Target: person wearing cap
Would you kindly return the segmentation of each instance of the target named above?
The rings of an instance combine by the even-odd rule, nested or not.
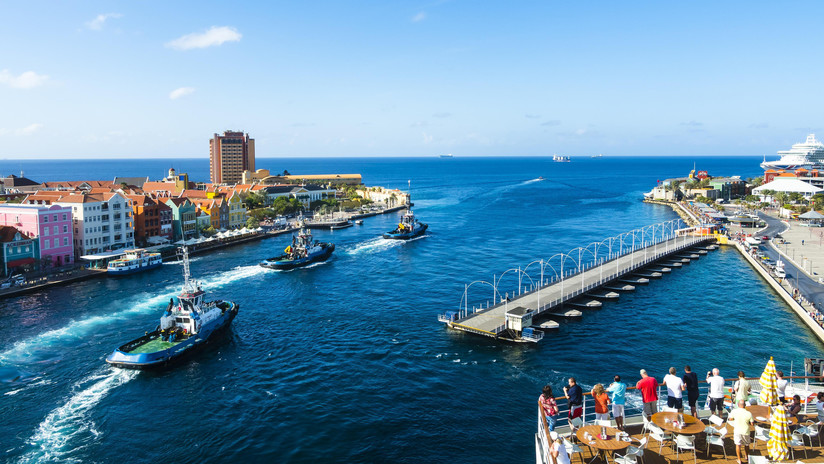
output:
[[[550,449],[550,454],[555,464],[571,464],[570,458],[562,441],[559,436],[557,432],[553,431],[549,433],[551,442]]]

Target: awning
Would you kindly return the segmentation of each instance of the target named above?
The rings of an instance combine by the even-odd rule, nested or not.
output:
[[[35,259],[30,257],[31,258],[24,258],[8,262],[6,265],[9,268],[21,266],[29,264],[33,264],[35,261]]]
[[[97,254],[87,255],[80,256],[80,259],[88,260],[91,261],[103,259],[108,259],[117,257],[125,255],[125,252],[122,250],[116,251],[105,252]]]

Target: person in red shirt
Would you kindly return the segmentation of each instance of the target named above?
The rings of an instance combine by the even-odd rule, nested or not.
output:
[[[643,413],[647,418],[651,420],[651,416],[657,412],[657,404],[658,398],[657,391],[659,385],[655,378],[648,375],[645,369],[640,369],[641,380],[636,383],[636,388],[641,391],[643,400]]]

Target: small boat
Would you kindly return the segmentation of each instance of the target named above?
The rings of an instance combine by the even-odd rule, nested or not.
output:
[[[239,305],[234,302],[221,300],[205,302],[203,288],[190,276],[188,253],[184,246],[183,250],[183,261],[184,283],[176,305],[172,298],[156,329],[119,347],[106,358],[106,362],[115,367],[134,369],[148,369],[167,365],[202,347],[215,338],[218,333],[229,326],[239,310]]]
[[[111,275],[125,275],[140,272],[159,267],[162,265],[162,257],[160,253],[155,253],[142,249],[125,250],[125,255],[118,259],[110,261],[107,266],[107,273]]]
[[[554,156],[553,154],[553,161],[558,162],[570,162],[570,157],[568,156],[559,155],[555,154]]]
[[[406,211],[402,217],[400,222],[395,229],[382,235],[384,239],[408,240],[420,236],[427,231],[428,225],[420,222],[415,216],[408,204]],[[410,182],[410,202],[411,204],[411,180]]]
[[[334,244],[330,243],[313,241],[313,236],[306,227],[304,219],[301,217],[298,221],[300,229],[297,235],[293,235],[291,244],[284,250],[284,254],[264,260],[259,265],[263,267],[280,270],[287,270],[308,265],[312,263],[324,261],[330,257],[335,248]]]
[[[363,220],[357,220],[356,219],[355,224],[359,225],[363,225]]]
[[[539,181],[542,181],[546,179],[542,176],[540,176],[536,179]]]
[[[441,154],[440,157],[443,158],[453,158],[453,156],[450,152],[450,154]]]

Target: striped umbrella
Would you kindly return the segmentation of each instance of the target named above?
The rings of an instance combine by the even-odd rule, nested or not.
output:
[[[789,449],[788,444],[790,435],[788,423],[789,423],[789,416],[783,404],[775,407],[770,416],[771,425],[769,439],[767,443],[768,453],[773,461],[782,461],[788,459],[789,455]]]
[[[760,378],[759,383],[761,387],[760,400],[764,403],[772,406],[779,404],[777,389],[777,380],[775,364],[773,358],[771,357],[767,364],[765,369]]]

